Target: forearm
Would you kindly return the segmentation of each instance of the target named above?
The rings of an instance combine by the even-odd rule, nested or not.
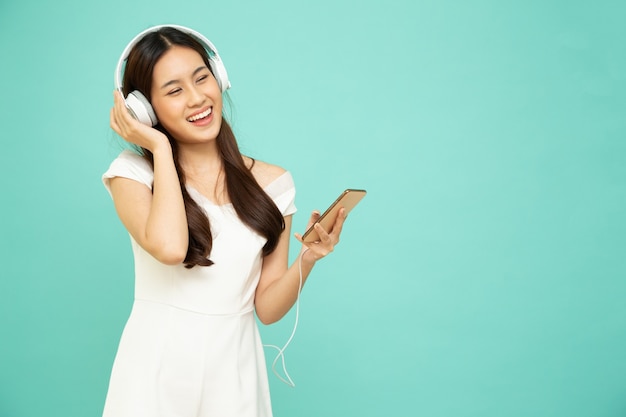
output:
[[[154,170],[154,178],[152,202],[145,229],[145,238],[155,252],[156,257],[165,263],[177,263],[183,260],[186,255],[188,246],[188,226],[184,203],[180,184],[174,163],[171,148],[168,142],[153,150]]]
[[[255,301],[257,315],[263,324],[270,324],[276,322],[282,318],[291,308],[297,300],[299,291],[306,281],[315,264],[315,261],[306,256],[299,256],[296,260],[285,272],[281,277],[275,280],[261,293],[257,293]],[[300,282],[300,270],[302,273],[302,282]]]

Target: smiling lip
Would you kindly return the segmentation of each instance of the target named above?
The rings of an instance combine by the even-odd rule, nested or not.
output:
[[[192,122],[190,123],[198,124],[198,122],[205,122],[211,119],[213,107],[209,107],[205,109],[204,109],[193,114],[187,118],[187,121]]]

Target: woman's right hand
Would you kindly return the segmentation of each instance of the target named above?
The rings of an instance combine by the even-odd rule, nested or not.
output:
[[[119,90],[114,90],[114,105],[111,110],[110,115],[110,126],[115,132],[128,142],[149,150],[153,153],[158,146],[164,144],[170,144],[165,134],[149,126],[142,124],[133,117],[128,110],[123,99],[122,94]]]

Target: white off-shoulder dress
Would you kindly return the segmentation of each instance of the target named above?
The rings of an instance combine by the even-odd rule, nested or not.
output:
[[[266,240],[241,222],[231,204],[217,206],[192,189],[188,189],[191,195],[208,214],[213,236],[213,247],[210,258],[215,264],[209,267],[197,266],[187,270],[183,265],[169,266],[158,262],[131,238],[135,267],[135,298],[131,313],[123,332],[113,366],[103,417],[268,417],[272,415],[264,352],[254,314],[254,297],[262,266],[261,250]],[[102,179],[109,192],[109,179],[116,177],[130,178],[152,188],[153,170],[142,157],[126,149],[112,162]],[[288,170],[266,187],[265,191],[285,216],[295,213],[295,186]]]

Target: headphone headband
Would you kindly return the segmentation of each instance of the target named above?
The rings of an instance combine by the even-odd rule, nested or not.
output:
[[[193,37],[202,44],[205,49],[209,52],[209,64],[218,83],[222,92],[224,92],[231,87],[225,68],[214,45],[208,39],[198,32],[185,26],[166,24],[168,25],[159,25],[151,27],[141,32],[130,41],[123,51],[118,61],[115,71],[115,79],[114,77],[115,88],[121,91],[122,87],[122,67],[130,52],[135,45],[149,33],[156,32],[161,28],[168,27],[179,30]]]

